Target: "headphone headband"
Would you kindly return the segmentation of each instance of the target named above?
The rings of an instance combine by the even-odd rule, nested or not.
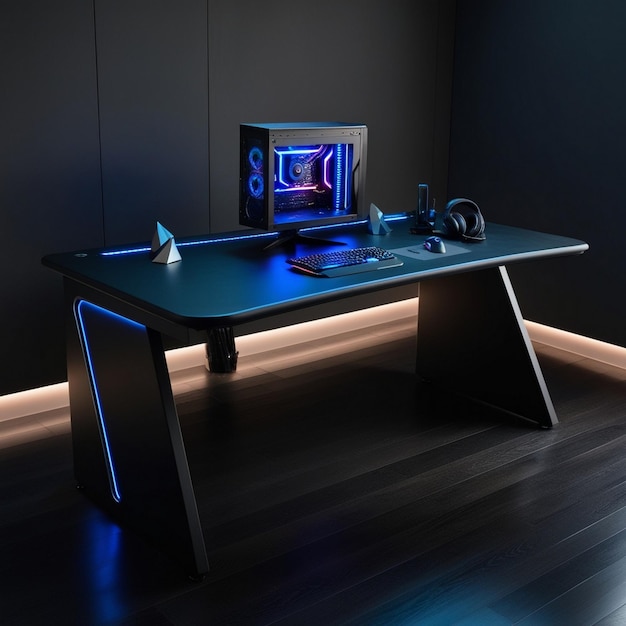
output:
[[[465,198],[457,198],[449,201],[446,207],[445,211],[444,216],[448,216],[454,207],[463,205],[467,205],[471,211],[475,212],[480,213],[480,210],[477,204],[473,201],[469,199]]]

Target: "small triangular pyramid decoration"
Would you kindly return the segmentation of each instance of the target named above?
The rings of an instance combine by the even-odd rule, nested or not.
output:
[[[380,209],[373,203],[370,206],[370,211],[368,219],[368,229],[371,234],[379,235],[391,233],[391,229],[384,219],[384,215]]]
[[[156,229],[152,240],[151,253],[151,258],[154,263],[168,264],[183,260],[177,248],[173,234],[164,227],[157,221]]]

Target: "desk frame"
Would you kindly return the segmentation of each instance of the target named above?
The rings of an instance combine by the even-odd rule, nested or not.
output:
[[[122,525],[137,530],[179,561],[191,577],[201,577],[208,572],[207,556],[183,439],[168,372],[161,333],[116,312],[114,304],[101,294],[66,279],[67,355],[73,450],[74,472],[78,485],[90,499]]]
[[[94,284],[44,258],[44,263],[64,273],[67,319],[67,355],[75,478],[88,497],[122,525],[135,529],[179,561],[191,576],[202,577],[208,572],[209,566],[191,477],[163,349],[163,336],[181,329],[180,319],[147,308],[100,284]],[[504,264],[494,261],[475,265],[459,263],[452,270],[411,274],[411,281],[420,283],[418,314],[416,374],[452,393],[492,406],[547,429],[557,424],[557,417]],[[586,244],[571,240],[550,255],[579,254],[587,248]],[[222,320],[213,320],[202,332],[224,325]],[[536,258],[536,253],[530,251],[525,257]],[[196,338],[203,335],[194,330]]]

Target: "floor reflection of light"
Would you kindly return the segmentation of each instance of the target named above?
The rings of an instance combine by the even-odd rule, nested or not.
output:
[[[417,315],[418,297],[410,299],[294,325],[237,337],[236,342],[240,357],[247,356],[268,350],[331,336]],[[50,416],[43,413],[67,408],[69,404],[68,386],[66,382],[8,395],[0,396],[0,447],[18,444],[30,432],[33,437],[41,438],[55,434],[69,422],[69,412],[63,417],[53,416],[57,424],[49,423]],[[532,341],[626,370],[626,348],[610,344],[532,322],[526,321],[526,327]],[[203,344],[168,351],[166,357],[170,373],[205,364],[206,356]],[[17,421],[9,425],[5,423],[24,417],[40,416],[40,421],[30,420],[18,425]]]
[[[0,396],[0,422],[11,419],[64,407],[69,406],[69,398],[68,385],[66,382],[2,396]]]
[[[90,584],[85,587],[92,596],[86,604],[93,613],[93,623],[107,623],[119,619],[126,614],[126,608],[121,592],[124,587],[122,563],[120,563],[121,555],[120,545],[121,541],[121,529],[102,515],[95,515],[89,519],[87,530],[87,543],[88,547],[85,551],[85,565],[84,572]]]
[[[614,366],[626,370],[626,348],[596,340],[572,333],[526,320],[525,324],[531,339],[538,343],[550,346],[587,358]]]
[[[46,415],[45,419],[38,419],[38,416],[17,418],[0,422],[0,449],[5,449],[34,441],[40,440],[70,432],[69,407],[55,411],[53,416]]]

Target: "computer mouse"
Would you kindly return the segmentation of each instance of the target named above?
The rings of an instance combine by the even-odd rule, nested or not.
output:
[[[445,245],[443,241],[440,237],[436,236],[430,236],[425,240],[424,244],[424,248],[429,251],[436,253],[445,253],[446,251]]]

